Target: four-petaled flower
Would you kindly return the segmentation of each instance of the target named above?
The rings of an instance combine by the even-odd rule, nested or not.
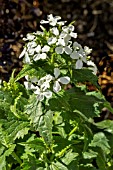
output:
[[[58,68],[54,68],[54,76],[56,77],[53,77],[54,82],[55,80],[53,87],[53,91],[57,93],[58,92],[61,90],[61,86],[60,83],[65,85],[69,83],[70,82],[70,78],[67,76],[62,77],[58,78],[60,74],[60,70]]]
[[[49,23],[50,25],[55,26],[56,24],[61,25],[65,25],[63,24],[67,21],[62,21],[58,22],[59,19],[60,21],[61,17],[59,16],[52,17],[54,16],[51,14],[47,16],[48,21],[43,20],[42,19],[40,23],[43,24]]]

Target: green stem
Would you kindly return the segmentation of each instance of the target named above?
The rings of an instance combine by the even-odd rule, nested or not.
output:
[[[78,126],[78,125],[74,127],[71,131],[68,136],[70,136],[77,130]]]
[[[70,145],[60,151],[57,155],[56,153],[56,157],[60,158],[61,157],[62,157],[67,150],[72,146]]]
[[[22,162],[15,152],[13,152],[12,155],[17,161],[21,166]]]

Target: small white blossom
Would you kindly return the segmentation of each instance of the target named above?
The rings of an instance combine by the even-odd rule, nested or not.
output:
[[[57,38],[55,37],[50,37],[47,41],[49,45],[55,44],[57,40]]]
[[[92,51],[93,50],[88,47],[86,46],[85,45],[84,50],[87,56],[88,55],[92,52]]]
[[[53,91],[57,93],[58,92],[61,90],[60,82],[62,84],[68,84],[70,82],[70,78],[67,76],[62,77],[58,78],[60,74],[60,70],[57,68],[55,68],[54,71],[54,77],[55,75],[54,79],[55,81],[53,87]]]
[[[39,45],[35,48],[35,52],[36,52],[38,53],[33,56],[33,60],[36,61],[42,59],[46,59],[47,57],[46,51],[47,53],[50,49],[51,48],[47,45],[45,45],[41,50],[41,46]]]
[[[54,16],[51,14],[47,16],[48,21],[43,20],[42,19],[40,23],[43,24],[49,23],[50,25],[54,26],[58,23],[56,22],[62,18],[59,16],[52,17]]]
[[[59,35],[59,31],[57,27],[53,27],[51,30],[52,33],[57,36]]]
[[[51,81],[53,77],[49,74],[43,77],[38,81],[38,85],[36,91],[33,92],[38,95],[37,96],[37,97],[39,101],[45,100],[44,99],[44,97],[49,98],[52,96],[52,92],[49,90],[47,89],[50,88],[50,81]]]
[[[23,38],[24,41],[28,41],[27,40],[31,41],[35,39],[35,36],[32,34],[28,33],[27,36],[27,38]]]
[[[87,67],[93,71],[93,75],[94,73],[96,76],[97,72],[97,68],[94,62],[90,60],[88,62],[87,60],[87,65],[91,67]]]
[[[55,50],[57,54],[63,54],[64,52],[69,55],[70,53],[71,55],[72,49],[70,46],[62,47],[64,46],[59,46],[55,48]]]
[[[37,95],[37,99],[40,101],[43,101],[45,96],[47,99],[48,97],[48,99],[52,97],[52,92],[49,90],[45,90],[44,92],[42,88],[41,90],[37,85],[37,87],[36,91],[33,92]]]

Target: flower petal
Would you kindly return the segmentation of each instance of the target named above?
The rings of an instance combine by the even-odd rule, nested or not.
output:
[[[58,77],[60,74],[60,70],[58,68],[54,68],[54,72],[55,78],[59,78]]]
[[[40,55],[39,54],[35,54],[33,58],[34,61],[36,61],[40,59]]]
[[[40,58],[42,59],[46,59],[47,55],[46,53],[41,53],[43,54],[39,54]]]
[[[46,98],[48,98],[52,97],[52,92],[48,90],[44,92],[43,93]]]
[[[41,20],[40,22],[41,24],[45,24],[49,23],[49,21]]]
[[[61,46],[55,48],[55,52],[58,54],[63,54],[64,50],[65,49]]]
[[[76,51],[73,51],[70,56],[72,59],[79,59],[80,56],[79,55]]]
[[[57,39],[56,37],[50,37],[47,41],[49,45],[56,43]]]
[[[41,46],[39,44],[35,49],[35,50],[38,54],[41,50]]]
[[[37,95],[37,99],[40,101],[43,101],[44,99],[44,95],[45,94],[41,93]]]
[[[58,92],[61,90],[61,87],[58,81],[55,81],[53,87],[53,91],[57,93]]]
[[[70,35],[71,37],[76,38],[77,38],[77,33],[71,32]]]
[[[63,77],[61,77],[57,80],[63,84],[68,84],[70,82],[70,78],[67,76]]]
[[[19,58],[21,58],[25,55],[26,49],[25,47],[19,56]]]
[[[52,29],[52,33],[57,36],[59,35],[59,31],[57,27],[53,27]]]
[[[24,61],[23,62],[28,64],[32,63],[30,61],[30,58],[27,52],[25,54]]]
[[[48,52],[50,49],[51,48],[47,45],[46,45],[42,48],[42,52]]]
[[[77,60],[76,65],[76,69],[81,69],[83,66],[83,64],[82,60]]]
[[[64,50],[66,54],[71,54],[72,50],[73,49],[68,46],[66,46]]]

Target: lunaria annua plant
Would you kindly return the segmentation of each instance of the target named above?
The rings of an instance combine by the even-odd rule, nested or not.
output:
[[[99,122],[95,122],[95,117],[99,117],[102,110],[105,107],[113,113],[113,110],[102,94],[100,87],[98,84],[98,77],[96,76],[97,68],[90,58],[91,49],[86,46],[83,48],[77,41],[77,33],[74,32],[74,27],[72,23],[68,25],[65,21],[60,21],[62,17],[49,14],[46,21],[42,19],[40,28],[43,30],[27,34],[26,38],[24,38],[25,44],[22,52],[19,57],[23,57],[23,67],[16,77],[14,77],[14,71],[11,76],[9,82],[1,81],[0,79],[0,170],[12,170],[10,169],[19,170],[113,170],[113,121],[109,120],[103,120]],[[86,82],[88,82],[95,87],[95,91],[89,91]],[[46,24],[50,25],[48,30],[41,26]],[[23,84],[18,82],[21,78],[25,78]]]

